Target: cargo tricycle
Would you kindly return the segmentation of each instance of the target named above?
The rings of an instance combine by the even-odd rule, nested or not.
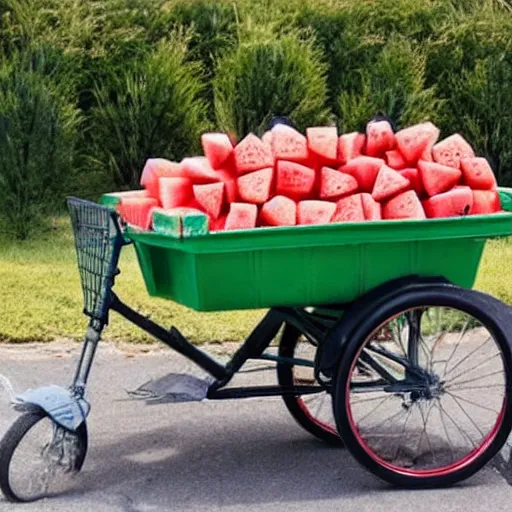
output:
[[[505,444],[512,427],[512,350],[512,308],[495,298],[472,289],[487,239],[512,235],[512,214],[506,211],[493,215],[424,220],[372,222],[274,228],[214,233],[191,238],[175,239],[125,226],[113,208],[70,197],[68,204],[73,229],[86,313],[89,321],[77,370],[70,388],[51,386],[33,389],[15,397],[14,406],[22,412],[0,443],[0,489],[9,501],[30,501],[48,495],[60,476],[81,471],[88,447],[86,385],[100,337],[113,311],[197,364],[207,376],[170,374],[166,390],[167,401],[236,399],[281,396],[289,412],[306,431],[329,444],[343,446],[369,471],[391,484],[407,488],[428,488],[452,485],[473,475],[491,460]],[[130,307],[113,292],[121,249],[130,243],[134,246],[148,293],[200,311],[263,309],[269,310],[225,366],[187,340],[175,326],[168,329]],[[264,360],[276,365],[278,385],[234,387],[229,382],[248,360]],[[505,211],[512,201],[512,190],[499,189]]]

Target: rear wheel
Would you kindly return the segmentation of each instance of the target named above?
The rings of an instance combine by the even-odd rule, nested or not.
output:
[[[370,317],[349,342],[342,356],[336,383],[335,415],[339,431],[349,449],[359,462],[382,479],[399,486],[424,488],[451,485],[472,475],[485,465],[502,447],[512,427],[512,415],[508,394],[511,384],[511,351],[505,336],[495,319],[492,307],[478,293],[454,288],[450,290],[422,290],[395,300]]]
[[[307,431],[318,438],[328,443],[340,446],[342,442],[338,434],[333,412],[331,393],[318,384],[318,393],[300,396],[284,395],[283,399],[287,408],[296,421]],[[300,334],[298,330],[290,325],[286,325],[279,346],[279,356],[285,358],[294,358],[301,359],[307,366],[292,365],[284,363],[278,363],[277,372],[279,384],[283,386],[303,385],[310,386],[317,384],[314,374],[314,363],[317,347]]]
[[[28,502],[37,500],[63,491],[69,482],[68,477],[81,469],[84,462],[87,450],[87,432],[85,422],[78,428],[76,433],[68,431],[57,425],[40,409],[22,414],[9,429],[0,443],[0,487],[6,499],[12,502]]]

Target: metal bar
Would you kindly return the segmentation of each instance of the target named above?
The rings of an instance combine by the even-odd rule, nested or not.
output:
[[[265,360],[274,361],[278,363],[285,364],[292,366],[296,365],[297,366],[314,367],[314,362],[308,360],[296,358],[291,358],[273,355],[273,354],[264,353],[259,357],[254,359],[261,360]]]
[[[224,399],[234,399],[259,397],[286,396],[290,395],[294,396],[319,393],[325,391],[325,389],[319,386],[292,386],[288,387],[276,386],[255,386],[253,387],[238,387],[219,389],[211,389],[208,394],[208,399],[213,399],[217,400]]]
[[[78,363],[73,381],[72,388],[80,397],[84,397],[87,382],[90,372],[95,354],[101,335],[104,325],[103,323],[97,320],[91,320],[87,329],[84,343],[82,349],[81,355]]]
[[[217,379],[222,380],[226,378],[230,375],[226,367],[220,364],[205,352],[197,348],[191,343],[174,327],[169,331],[135,311],[127,305],[122,302],[114,293],[111,308],[129,321],[133,323],[143,330],[194,362]]]
[[[303,313],[303,312],[297,309],[287,308],[275,308],[282,316],[283,320],[295,327],[313,344],[319,344],[321,340],[325,337],[325,332],[315,326]]]

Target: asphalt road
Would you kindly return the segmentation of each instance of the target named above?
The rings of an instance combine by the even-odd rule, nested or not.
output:
[[[93,405],[89,421],[90,448],[84,469],[63,495],[25,506],[14,506],[0,498],[0,512],[17,510],[66,512],[115,511],[143,512],[172,510],[181,511],[341,511],[374,512],[396,510],[433,511],[510,511],[512,488],[494,468],[489,466],[465,483],[451,489],[427,491],[406,491],[394,489],[376,479],[357,464],[345,450],[326,447],[296,425],[279,399],[259,399],[163,405],[152,405],[128,399],[125,391],[134,389],[151,378],[160,377],[171,371],[185,371],[193,367],[187,361],[165,349],[143,352],[125,347],[120,349],[104,346],[99,352],[92,374],[88,396]],[[47,346],[0,347],[0,372],[9,378],[17,391],[51,383],[67,385],[72,378],[78,346],[64,343]],[[6,393],[0,389],[0,436],[10,424],[16,415],[9,407]],[[245,382],[261,382],[260,378],[273,379],[273,372],[267,370],[261,374],[247,373],[239,377]]]

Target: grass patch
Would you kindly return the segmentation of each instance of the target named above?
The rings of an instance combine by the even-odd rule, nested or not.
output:
[[[55,220],[50,231],[43,232],[38,238],[21,243],[0,239],[0,342],[50,341],[59,338],[82,339],[87,320],[82,313],[82,297],[75,257],[72,235],[68,219],[64,217]],[[117,279],[116,293],[133,307],[164,325],[175,325],[195,343],[232,341],[243,340],[262,315],[262,311],[250,311],[211,313],[198,313],[166,300],[148,297],[133,249],[129,247],[124,249],[120,266],[122,273]],[[512,303],[512,283],[509,279],[512,262],[512,242],[508,238],[489,242],[483,259],[475,288],[491,294],[508,303]],[[110,326],[106,329],[104,338],[108,340],[122,340],[136,342],[148,342],[151,338],[113,312]]]
[[[60,338],[82,339],[88,319],[82,313],[83,304],[71,230],[67,218],[55,220],[52,230],[35,239],[23,243],[0,240],[0,342],[50,341]],[[122,273],[116,280],[116,293],[130,305],[163,325],[175,325],[194,343],[231,341],[244,339],[263,313],[248,311],[242,312],[198,313],[166,300],[148,297],[133,249],[128,247],[123,250],[120,266]],[[104,339],[140,342],[148,342],[152,338],[113,312],[110,323],[104,334]]]

